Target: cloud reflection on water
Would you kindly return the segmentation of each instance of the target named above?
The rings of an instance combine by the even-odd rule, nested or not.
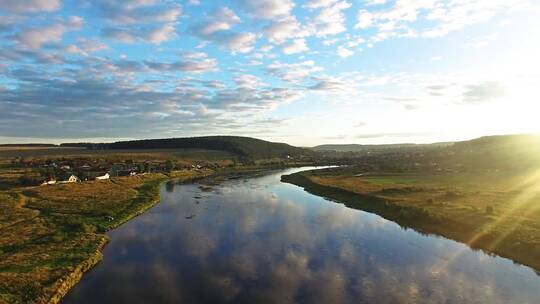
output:
[[[142,303],[195,303],[243,302],[248,303],[359,303],[366,302],[393,303],[506,303],[510,302],[533,303],[540,297],[540,280],[530,269],[514,265],[507,260],[491,257],[452,241],[403,229],[396,224],[374,215],[354,210],[309,194],[294,186],[280,183],[277,175],[224,183],[205,193],[195,185],[170,185],[162,190],[162,202],[149,212],[111,232],[111,242],[104,252],[105,259],[65,298],[65,303],[108,303],[119,302]],[[438,265],[446,261],[458,250],[466,251],[442,271],[436,271]],[[191,219],[185,219],[190,214],[195,216]]]

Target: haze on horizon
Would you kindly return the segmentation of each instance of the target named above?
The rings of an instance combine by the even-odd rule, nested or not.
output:
[[[533,0],[314,0],[298,1],[286,0],[178,1],[134,0],[122,1],[0,0],[0,143],[88,141],[217,135],[247,136],[305,146],[327,143],[365,143],[430,142],[467,139],[484,135],[540,132],[538,85],[540,81],[540,2]]]

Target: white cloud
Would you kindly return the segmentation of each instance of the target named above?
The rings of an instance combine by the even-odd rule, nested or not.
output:
[[[127,73],[152,73],[157,72],[161,73],[166,72],[176,72],[199,73],[215,71],[217,70],[217,60],[205,57],[198,59],[192,59],[188,56],[183,56],[181,60],[170,62],[162,62],[153,60],[137,61],[125,60],[125,59],[114,62],[108,62],[101,67],[105,69],[109,72],[119,75],[124,75]]]
[[[160,44],[163,42],[173,39],[176,35],[175,28],[174,24],[166,24],[161,27],[155,29],[150,32],[149,33],[147,39],[150,42],[156,44]]]
[[[379,31],[370,38],[370,43],[376,43],[392,37],[418,37],[435,38],[444,36],[452,32],[459,31],[469,26],[489,20],[498,14],[502,13],[509,9],[523,9],[532,5],[530,0],[479,0],[469,1],[461,0],[457,1],[409,0],[396,0],[391,7],[374,10],[360,10],[357,15],[356,29],[363,29],[374,27]]]
[[[146,23],[154,25],[154,23],[163,23],[174,22],[182,15],[182,8],[177,5],[172,5],[166,2],[160,2],[148,0],[119,1],[97,0],[92,4],[97,7],[100,12],[100,14],[104,19],[113,24],[122,25],[141,24]]]
[[[284,63],[276,61],[267,66],[267,73],[273,76],[280,77],[284,81],[298,84],[305,80],[308,76],[312,76],[313,74],[318,72],[323,71],[323,68],[315,65],[315,62],[311,60],[301,62],[293,63]]]
[[[139,41],[147,42],[155,44],[160,44],[163,42],[168,41],[176,37],[176,32],[174,23],[168,23],[156,28],[149,27],[145,27],[141,29],[137,28],[106,28],[102,29],[102,35],[106,37],[115,41],[129,44],[138,42]]]
[[[302,28],[301,24],[297,20],[294,16],[288,16],[281,19],[274,21],[269,25],[265,27],[263,31],[265,36],[270,42],[279,44],[290,38],[299,38],[307,36],[308,32]]]
[[[359,29],[364,29],[369,27],[372,25],[373,21],[373,15],[369,12],[366,10],[360,10],[358,13],[357,18],[357,22],[355,26],[356,29],[361,28]]]
[[[317,5],[321,5],[323,4],[328,6],[321,7],[317,14],[308,24],[308,28],[311,33],[317,36],[321,36],[334,35],[346,31],[345,22],[345,17],[342,11],[349,8],[351,4],[345,1],[333,2],[335,1],[323,1]]]
[[[93,40],[89,40],[84,38],[80,38],[77,44],[78,45],[69,45],[64,49],[69,53],[76,53],[84,56],[88,56],[92,53],[107,50],[110,48],[105,44],[99,41]]]
[[[309,88],[312,90],[323,91],[338,91],[343,89],[345,84],[339,81],[331,80],[322,80]]]
[[[490,43],[492,41],[497,38],[498,34],[488,34],[490,35],[485,35],[480,37],[476,37],[472,39],[468,42],[467,41],[466,46],[474,48],[482,48],[487,47]]]
[[[127,43],[134,43],[137,39],[135,35],[129,31],[117,28],[106,28],[102,29],[102,35],[107,38],[114,40],[118,42]]]
[[[501,83],[494,81],[491,82],[486,82],[478,84],[470,85],[465,86],[465,89],[463,93],[463,101],[467,103],[476,102],[482,102],[487,101],[498,98],[504,97],[506,94],[506,89]]]
[[[354,55],[354,51],[352,51],[348,49],[343,46],[339,46],[337,50],[337,53],[340,57],[345,58],[349,57],[353,55]]]
[[[257,39],[256,35],[250,32],[243,32],[237,33],[228,31],[233,25],[240,22],[240,18],[230,9],[226,7],[222,7],[208,16],[206,21],[201,22],[194,25],[190,28],[192,34],[207,41],[210,41],[216,43],[225,47],[233,53],[246,53],[251,52]]]
[[[192,30],[203,36],[208,36],[213,34],[219,31],[229,30],[231,27],[240,22],[240,18],[228,7],[222,7],[210,14],[208,19],[206,22],[202,22],[194,26]]]
[[[312,9],[325,8],[330,6],[336,3],[339,0],[309,0],[304,6],[304,7]]]
[[[257,38],[255,34],[248,32],[241,33],[236,33],[229,35],[220,36],[217,41],[222,44],[228,49],[232,52],[236,53],[247,53],[252,51]]]
[[[379,5],[387,3],[387,1],[385,0],[366,0],[365,3],[366,6],[370,6]]]
[[[260,78],[256,76],[247,74],[242,74],[244,75],[237,76],[233,79],[239,88],[246,89],[256,89],[261,87],[265,84],[262,83]]]
[[[332,45],[338,42],[340,40],[337,38],[333,38],[331,39],[326,39],[322,41],[323,44],[327,46]]]
[[[295,5],[293,1],[289,0],[237,0],[249,13],[258,18],[266,19],[270,19],[289,15]]]
[[[348,43],[347,41],[347,46],[353,48],[351,47],[355,47],[366,42],[366,40],[362,37],[357,37],[355,38],[349,39]]]
[[[77,16],[72,16],[66,21],[42,27],[27,28],[19,32],[11,38],[21,44],[34,49],[38,49],[44,44],[54,42],[52,43],[57,43],[61,42],[64,33],[66,32],[80,29],[84,23],[82,18]]]
[[[283,53],[288,54],[294,54],[302,52],[308,51],[309,49],[306,43],[305,39],[295,39],[289,44],[283,46],[282,49]]]
[[[18,13],[25,13],[46,12],[50,12],[58,10],[60,8],[61,4],[60,0],[0,0],[0,10],[3,10]]]

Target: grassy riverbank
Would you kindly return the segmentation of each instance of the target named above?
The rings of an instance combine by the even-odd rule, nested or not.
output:
[[[343,203],[350,207],[378,214],[405,227],[410,227],[422,232],[441,235],[467,244],[472,248],[484,250],[540,270],[540,224],[540,185],[537,174],[533,172],[523,173],[482,172],[430,174],[426,173],[359,173],[353,168],[336,168],[298,173],[282,177],[283,181],[301,186],[311,193],[330,198]]]
[[[159,186],[163,181],[173,178],[184,182],[212,174],[210,170],[200,171],[175,171],[169,175],[159,174],[148,174],[135,177],[116,178],[108,181],[91,182],[38,187],[19,188],[8,191],[0,192],[0,206],[3,210],[0,216],[0,303],[57,303],[67,291],[80,280],[83,273],[92,267],[102,259],[101,250],[107,242],[105,232],[144,212],[159,201]]]

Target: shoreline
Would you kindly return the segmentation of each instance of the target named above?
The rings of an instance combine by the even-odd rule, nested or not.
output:
[[[183,179],[174,176],[158,177],[142,184],[137,190],[139,192],[136,197],[132,199],[132,204],[135,205],[134,208],[128,211],[118,220],[113,223],[104,230],[99,232],[100,238],[95,250],[88,258],[76,266],[75,269],[53,283],[52,288],[54,290],[50,296],[44,295],[37,300],[38,303],[57,304],[65,297],[70,290],[78,284],[83,277],[85,273],[89,271],[103,260],[103,251],[110,240],[105,233],[121,226],[136,217],[143,214],[160,202],[160,196],[159,191],[162,184],[172,180],[176,180],[181,183],[191,183],[196,181],[213,175],[215,172],[211,174],[205,174],[200,176],[196,176]]]
[[[305,176],[302,171],[288,175],[282,175],[281,181],[298,186],[312,194],[323,197],[335,202],[341,203],[350,208],[376,214],[405,228],[415,229],[418,233],[441,236],[462,243],[474,250],[480,250],[488,254],[493,254],[510,260],[514,263],[520,264],[530,268],[540,276],[540,260],[532,254],[527,255],[530,251],[524,250],[527,245],[519,244],[519,249],[511,246],[499,247],[489,251],[488,247],[498,238],[498,234],[483,233],[480,227],[464,224],[448,218],[438,217],[434,218],[420,208],[413,206],[407,207],[399,206],[393,203],[396,199],[365,193],[356,193],[343,189],[317,183]]]
[[[171,181],[182,184],[195,182],[201,180],[209,179],[210,182],[221,182],[221,179],[234,178],[260,174],[268,171],[287,168],[288,167],[260,167],[258,168],[250,168],[242,170],[232,170],[216,171],[206,174],[206,172],[199,176],[194,176],[183,178],[180,176],[171,175],[157,178],[146,182],[138,188],[139,192],[136,197],[132,199],[135,208],[124,214],[123,217],[106,227],[105,231],[100,231],[101,238],[92,255],[75,267],[75,269],[58,280],[52,285],[54,290],[50,296],[45,295],[38,299],[38,303],[57,304],[65,297],[70,290],[78,284],[85,274],[102,261],[103,257],[103,250],[110,240],[105,233],[116,228],[138,216],[143,214],[160,202],[160,195],[159,191],[162,184]]]

